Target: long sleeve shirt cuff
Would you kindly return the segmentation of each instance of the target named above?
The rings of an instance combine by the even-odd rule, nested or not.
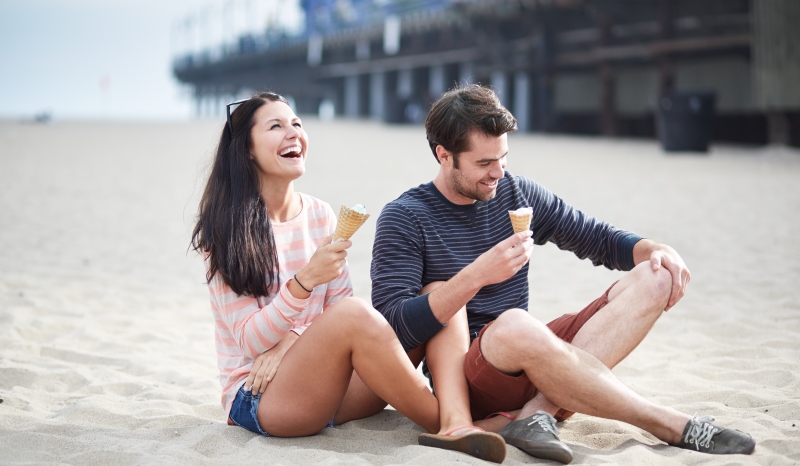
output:
[[[288,288],[288,281],[281,285],[280,292],[280,296],[285,303],[294,311],[298,314],[303,311],[307,307],[308,303],[308,298],[303,299],[297,298],[291,294]]]
[[[633,249],[636,243],[644,238],[632,233],[631,233],[622,239],[622,244],[620,262],[622,266],[622,270],[628,271],[633,269],[636,265],[633,256]]]
[[[445,325],[439,322],[434,315],[429,303],[428,294],[406,300],[403,304],[403,309],[404,321],[408,330],[408,338],[401,338],[401,342],[407,352],[414,348],[427,341],[438,333]]]

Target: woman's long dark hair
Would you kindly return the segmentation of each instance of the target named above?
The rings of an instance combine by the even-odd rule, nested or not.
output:
[[[267,296],[278,279],[279,267],[273,232],[266,205],[260,195],[260,183],[258,171],[251,157],[251,130],[255,122],[255,112],[267,102],[288,102],[284,97],[267,91],[254,96],[234,109],[223,129],[209,178],[199,205],[198,219],[192,234],[191,249],[207,255],[208,267],[206,279],[210,283],[215,274],[219,273],[226,284],[238,295]]]

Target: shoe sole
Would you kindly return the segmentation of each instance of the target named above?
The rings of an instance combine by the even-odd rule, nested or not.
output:
[[[733,447],[728,446],[727,448],[713,449],[704,448],[699,449],[693,444],[689,444],[682,441],[677,444],[669,444],[678,448],[686,449],[690,451],[696,451],[700,453],[719,455],[738,454],[743,454],[747,455],[752,454],[755,448],[755,442],[751,437],[747,441]]]
[[[558,445],[540,442],[527,441],[510,437],[505,439],[508,444],[516,447],[530,455],[539,458],[552,460],[567,464],[571,462],[573,458],[572,452],[565,445]]]
[[[452,436],[429,434],[421,434],[417,440],[420,445],[465,453],[471,456],[487,461],[498,463],[502,463],[506,455],[506,444],[504,439],[496,433],[484,432],[477,433],[456,437]]]

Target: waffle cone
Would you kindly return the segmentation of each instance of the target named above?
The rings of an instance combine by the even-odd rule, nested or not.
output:
[[[333,238],[333,242],[341,239],[345,240],[349,240],[352,235],[362,226],[369,216],[369,214],[363,214],[355,211],[346,206],[342,206],[338,217],[337,226]]]
[[[510,220],[515,233],[518,233],[530,229],[530,225],[532,217],[532,214],[526,214],[520,215],[513,211],[509,211]]]

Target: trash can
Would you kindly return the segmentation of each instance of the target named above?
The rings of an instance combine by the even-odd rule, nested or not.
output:
[[[712,132],[716,95],[711,91],[673,91],[661,97],[658,104],[658,132],[664,152],[707,152]]]

